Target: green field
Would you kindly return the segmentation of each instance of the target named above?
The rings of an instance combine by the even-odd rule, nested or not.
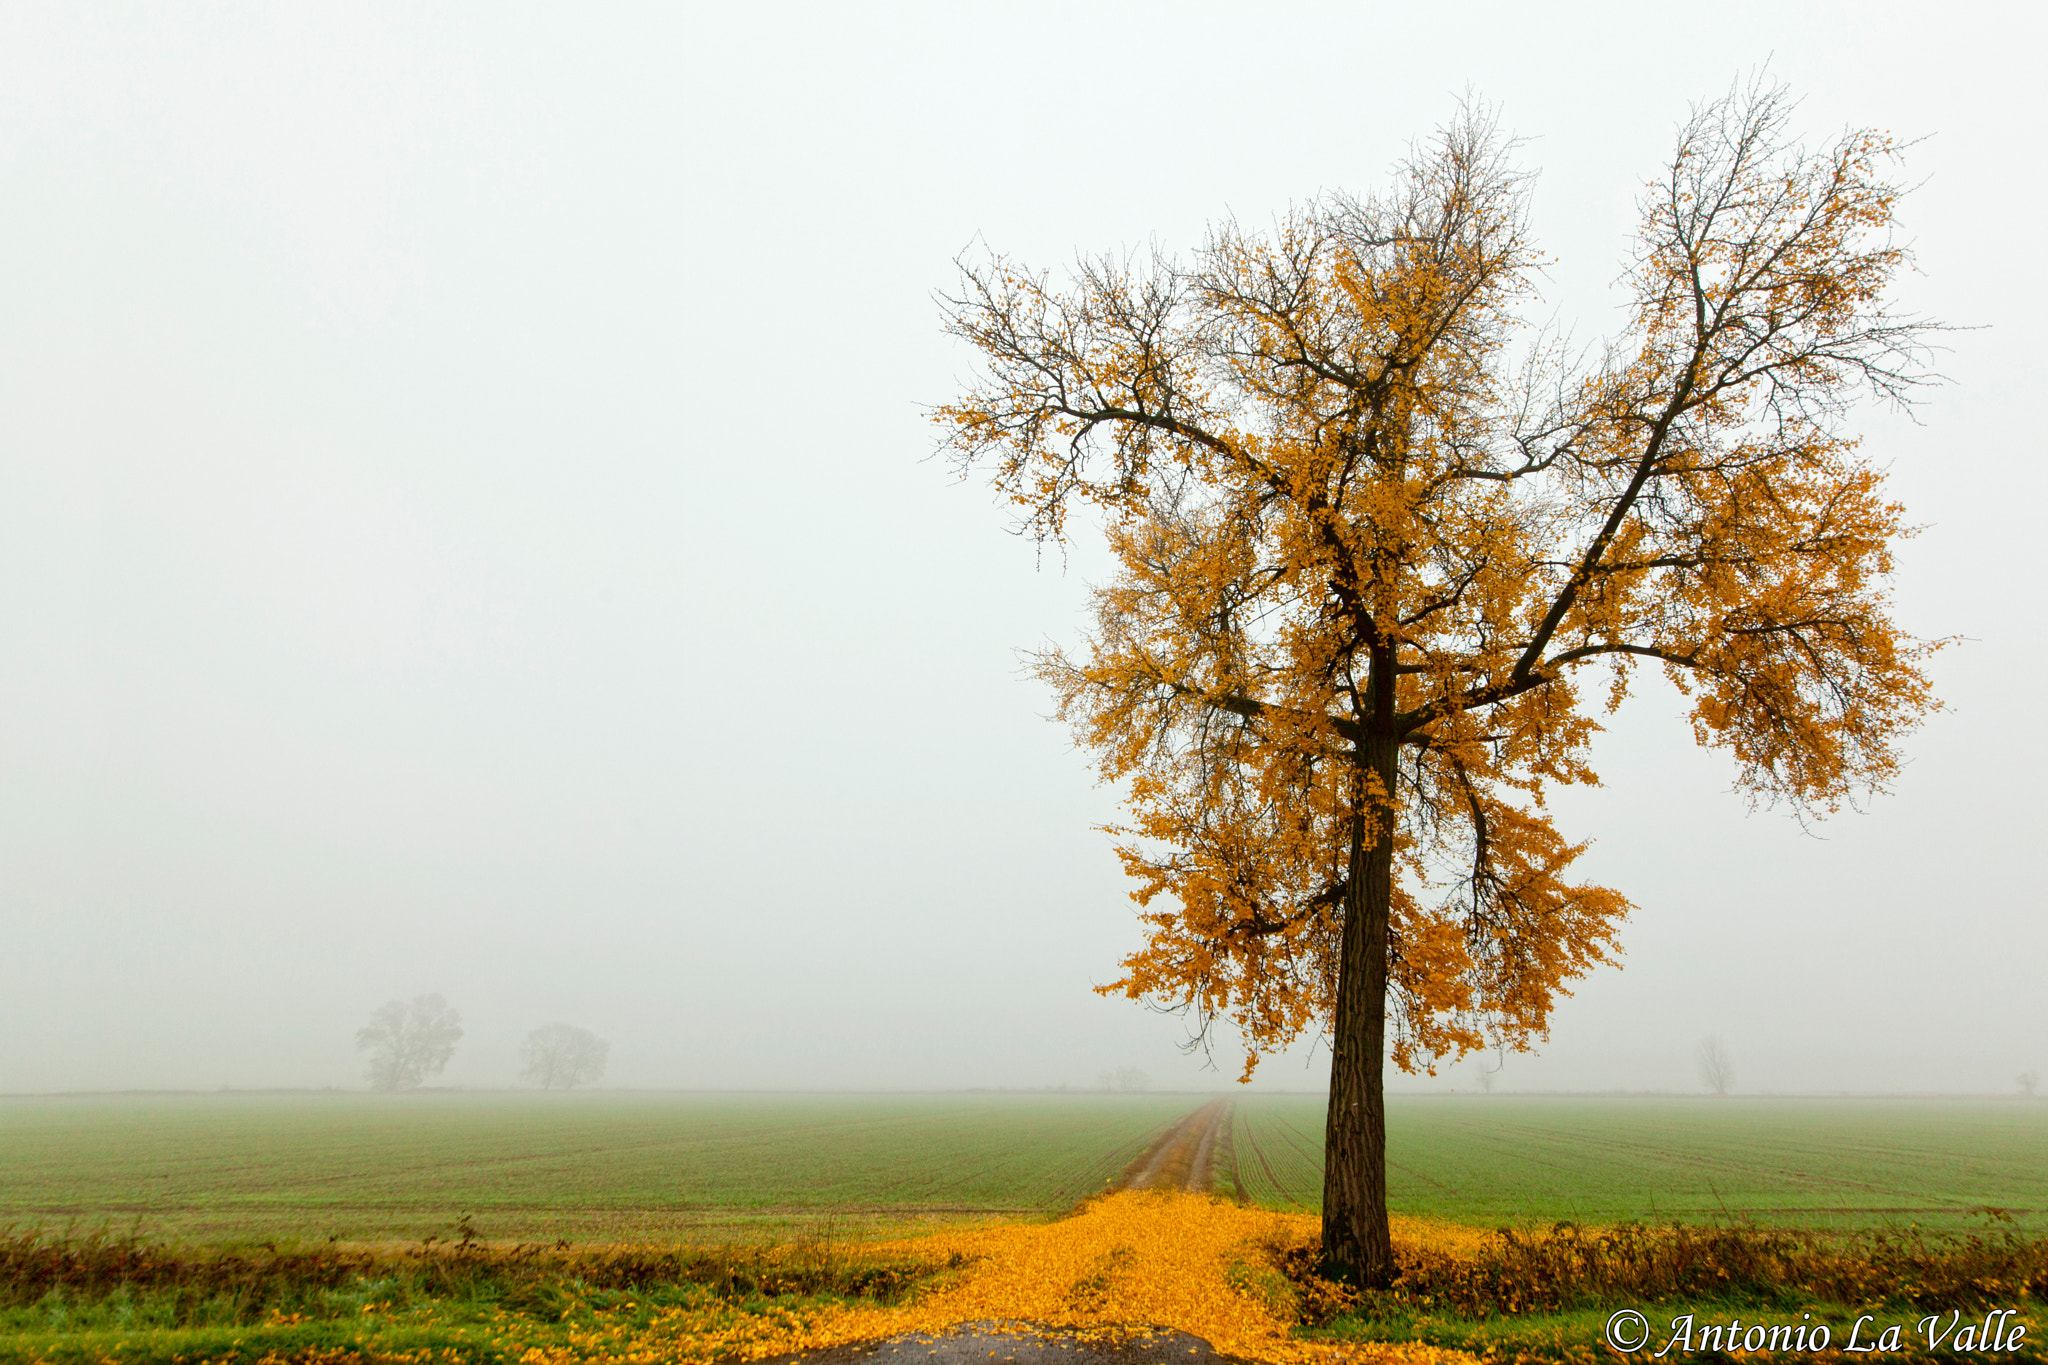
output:
[[[1388,1102],[1389,1198],[1394,1210],[1475,1224],[1746,1219],[1816,1228],[1864,1228],[1915,1223],[1937,1230],[1983,1225],[1972,1210],[1991,1205],[2011,1210],[2030,1231],[2048,1231],[2048,1104],[1965,1100],[1456,1096],[1395,1097]],[[1280,1208],[1319,1208],[1324,1104],[1321,1097],[1252,1096],[1239,1100],[1233,1142],[1239,1177],[1250,1197]]]
[[[142,1232],[198,1241],[325,1240],[384,1241],[448,1235],[464,1213],[486,1239],[618,1242],[779,1238],[827,1223],[847,1237],[947,1221],[1048,1215],[1103,1187],[1150,1139],[1208,1098],[1194,1095],[857,1095],[228,1094],[0,1098],[0,1227]],[[1818,1228],[1973,1226],[1972,1208],[2011,1208],[2031,1231],[2048,1231],[2048,1104],[1983,1101],[1698,1099],[1394,1096],[1389,1101],[1389,1180],[1395,1210],[1477,1224],[1747,1219]],[[1281,1208],[1315,1209],[1320,1199],[1321,1097],[1238,1096],[1233,1143],[1238,1181],[1253,1199]]]
[[[779,1236],[829,1215],[848,1234],[935,1221],[1061,1212],[1114,1176],[1154,1135],[1199,1103],[1198,1097],[1162,1095],[951,1095],[947,1096],[419,1093],[395,1096],[305,1093],[0,1098],[0,1226],[128,1230],[205,1241],[287,1238],[365,1241],[447,1235],[463,1212],[485,1238],[623,1241]]]
[[[1072,1208],[1210,1095],[874,1095],[540,1094],[435,1092],[396,1096],[335,1093],[0,1097],[0,1253],[17,1277],[0,1285],[0,1365],[417,1357],[496,1365],[536,1349],[582,1359],[601,1338],[658,1358],[649,1343],[666,1315],[767,1327],[849,1295],[888,1298],[937,1273],[905,1252],[848,1246],[855,1239],[949,1222],[1042,1217]],[[1934,1233],[1971,1231],[1973,1205],[2013,1207],[2036,1234],[2048,1223],[2048,1106],[2008,1102],[1395,1096],[1389,1100],[1389,1169],[1395,1210],[1475,1224],[1755,1219],[1824,1230],[1916,1223]],[[1690,1241],[1666,1236],[1611,1255],[1569,1230],[1496,1244],[1490,1268],[1456,1267],[1318,1330],[1369,1341],[1428,1340],[1523,1358],[1587,1359],[1609,1310],[1672,1292],[1716,1318],[1811,1314],[1843,1330],[1878,1285],[1900,1322],[1945,1305],[2024,1307],[2032,1330],[2048,1245],[1995,1238],[1801,1239],[1717,1228]],[[1222,1177],[1271,1207],[1313,1209],[1320,1184],[1321,1097],[1239,1095]],[[465,1213],[489,1246],[420,1248],[417,1238],[451,1236]],[[141,1232],[140,1250],[78,1234]]]

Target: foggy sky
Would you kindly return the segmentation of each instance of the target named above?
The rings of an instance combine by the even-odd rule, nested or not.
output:
[[[0,1090],[362,1084],[352,1032],[385,999],[442,991],[469,1028],[445,1084],[511,1085],[524,1032],[559,1018],[611,1039],[613,1086],[1086,1086],[1104,1068],[1143,1066],[1158,1087],[1227,1084],[1176,1049],[1183,1023],[1091,992],[1139,940],[1101,824],[1116,812],[1014,650],[1076,637],[1096,548],[1040,558],[981,482],[954,482],[922,409],[955,394],[973,359],[941,334],[933,294],[977,241],[1041,265],[1151,241],[1185,251],[1225,212],[1257,224],[1322,189],[1368,190],[1470,90],[1527,139],[1537,240],[1555,259],[1543,305],[1587,342],[1614,330],[1633,201],[1688,109],[1761,64],[1795,88],[1814,140],[1866,123],[1915,139],[1903,222],[1920,255],[1906,305],[1962,325],[1919,422],[1871,411],[1858,420],[1923,534],[1900,554],[1897,614],[1910,631],[1963,637],[1932,669],[1948,709],[1911,740],[1897,792],[1812,831],[1732,797],[1727,759],[1693,749],[1674,697],[1646,687],[1594,751],[1607,786],[1560,797],[1565,833],[1598,839],[1585,867],[1636,900],[1624,966],[1581,982],[1539,1056],[1509,1058],[1506,1089],[1697,1089],[1689,1056],[1706,1032],[1728,1040],[1739,1090],[2009,1091],[2020,1069],[2048,1069],[2048,923],[2030,863],[2043,821],[2040,377],[2045,367],[2038,8],[1736,3],[1701,11],[1622,5],[611,6],[107,5],[0,8]],[[1307,1048],[1260,1073],[1274,1087],[1323,1084]],[[1401,1085],[1470,1087],[1472,1063]]]

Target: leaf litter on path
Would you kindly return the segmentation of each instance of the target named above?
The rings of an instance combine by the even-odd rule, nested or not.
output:
[[[858,1250],[950,1267],[929,1290],[898,1306],[859,1302],[712,1314],[676,1310],[636,1329],[601,1327],[562,1346],[534,1347],[520,1356],[520,1365],[568,1365],[594,1361],[630,1365],[719,1360],[854,1361],[874,1353],[848,1349],[875,1345],[908,1362],[915,1356],[908,1337],[922,1337],[926,1362],[986,1360],[1058,1360],[1074,1365],[1102,1361],[1202,1361],[1219,1357],[1284,1365],[1342,1365],[1346,1362],[1467,1362],[1476,1357],[1420,1343],[1334,1343],[1297,1340],[1284,1279],[1271,1269],[1271,1248],[1310,1243],[1320,1232],[1316,1217],[1247,1207],[1216,1195],[1150,1190],[1112,1193],[1092,1200],[1073,1216],[1050,1223],[1007,1225],[865,1244]],[[974,1336],[1006,1343],[970,1345],[960,1326],[974,1324]]]

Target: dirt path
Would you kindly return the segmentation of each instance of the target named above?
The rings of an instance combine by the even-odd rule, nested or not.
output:
[[[1115,1188],[1123,1190],[1161,1189],[1207,1191],[1225,1183],[1233,1190],[1239,1187],[1233,1170],[1228,1169],[1233,1101],[1218,1099],[1193,1111],[1153,1143],[1127,1166]]]
[[[774,1357],[758,1365],[965,1365],[1177,1365],[1252,1365],[1217,1351],[1204,1339],[1174,1330],[1124,1347],[1091,1342],[1061,1331],[1017,1324],[966,1323],[940,1334],[913,1333],[887,1340]],[[1233,1101],[1219,1098],[1196,1109],[1166,1131],[1127,1166],[1115,1186],[1119,1190],[1227,1191],[1243,1198],[1235,1164],[1232,1130]]]

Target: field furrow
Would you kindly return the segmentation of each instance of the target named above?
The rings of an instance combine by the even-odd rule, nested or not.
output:
[[[2011,1210],[2028,1226],[2048,1229],[2048,1106],[2011,1101],[1823,1100],[1458,1096],[1389,1098],[1388,1131],[1389,1195],[1395,1210],[1477,1223],[1751,1218],[1812,1226],[1865,1227],[1912,1221],[1940,1229],[1981,1225],[1985,1206]],[[1276,1207],[1319,1206],[1322,1097],[1252,1097],[1239,1104],[1240,1138],[1269,1158],[1250,1180],[1252,1196]]]
[[[417,1094],[408,1096],[254,1095],[0,1099],[0,1224],[87,1227],[131,1223],[178,1236],[258,1239],[280,1235],[380,1239],[446,1234],[463,1212],[489,1237],[657,1238],[777,1234],[822,1218],[855,1219],[863,1228],[1059,1212],[1094,1191],[1199,1100],[1185,1096],[1107,1095],[818,1096]]]
[[[1184,1125],[1208,1097],[1184,1095],[575,1095],[431,1093],[400,1096],[317,1094],[0,1098],[0,1226],[128,1230],[204,1240],[396,1240],[448,1234],[463,1213],[489,1239],[696,1240],[791,1236],[830,1225],[834,1235],[1061,1212],[1117,1181],[1150,1148],[1185,1179],[1217,1159],[1234,1164],[1236,1189],[1270,1207],[1314,1211],[1321,1205],[1323,1097],[1239,1094],[1228,1123]],[[1476,1224],[1754,1219],[1818,1226],[1862,1227],[1911,1221],[1938,1228],[1975,1226],[1985,1205],[2014,1210],[2026,1227],[2048,1230],[2048,1105],[2007,1102],[1391,1096],[1388,1107],[1388,1178],[1394,1210]],[[1178,1124],[1186,1141],[1164,1156]]]

